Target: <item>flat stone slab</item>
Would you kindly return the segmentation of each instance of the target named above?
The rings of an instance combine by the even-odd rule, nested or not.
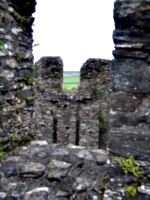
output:
[[[113,73],[112,82],[112,89],[115,91],[123,91],[133,93],[150,93],[150,68],[149,64],[141,60],[129,59],[116,59],[112,61],[112,69]]]
[[[43,175],[45,170],[45,166],[43,164],[34,162],[27,162],[20,166],[20,176],[23,177],[33,177],[31,178],[35,177],[39,177]]]

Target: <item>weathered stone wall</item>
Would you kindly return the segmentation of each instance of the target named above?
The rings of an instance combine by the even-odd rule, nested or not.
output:
[[[108,147],[111,152],[116,153],[120,155],[127,155],[132,154],[139,158],[144,159],[149,159],[150,151],[150,65],[149,61],[150,55],[150,39],[149,35],[150,29],[149,23],[150,9],[150,1],[140,0],[142,1],[135,0],[131,1],[123,0],[119,0],[115,2],[114,13],[115,26],[115,30],[113,34],[113,38],[115,45],[115,49],[113,53],[115,58],[112,62],[112,87],[113,91],[111,95],[110,128],[109,143]]]
[[[89,146],[97,148],[104,148],[106,147],[108,131],[109,131],[108,126],[109,118],[108,120],[109,108],[110,89],[111,85],[110,76],[110,71],[111,63],[109,60],[99,59],[88,59],[83,65],[81,69],[81,80],[78,91],[76,95],[76,100],[81,101],[79,114],[80,120],[80,145]]]
[[[113,53],[115,58],[112,63],[112,92],[110,88],[110,61],[99,59],[88,59],[81,69],[81,81],[77,95],[62,94],[61,89],[63,66],[62,60],[58,57],[45,57],[36,62],[36,67],[32,65],[32,31],[31,26],[34,19],[30,16],[34,10],[35,1],[17,0],[8,1],[0,0],[0,65],[0,106],[0,146],[0,199],[5,200],[108,200],[134,200],[150,200],[150,164],[149,160],[150,150],[149,142],[150,130],[150,103],[149,88],[150,84],[149,75],[149,24],[150,0],[116,0],[114,14],[116,28],[113,37],[116,49]],[[136,162],[121,162],[130,165],[123,169],[119,164],[120,156],[127,156],[132,154],[136,157]],[[135,191],[135,196],[128,197],[125,191],[130,189],[130,196]],[[11,146],[11,150],[5,155],[5,148]],[[37,140],[29,142],[34,133]],[[109,151],[98,149],[107,147]]]
[[[149,191],[150,187],[149,182],[149,163],[147,162],[136,161],[140,167],[140,171],[144,172],[144,176],[136,177],[128,173],[127,174],[123,173],[122,169],[116,161],[121,158],[110,156],[105,150],[85,148],[84,146],[66,145],[65,146],[58,144],[49,144],[45,141],[32,141],[26,146],[16,148],[14,152],[0,164],[0,199],[5,200],[79,200],[109,200],[107,199],[115,200],[119,199],[124,200],[149,200],[150,195]],[[133,197],[127,198],[125,194],[125,188],[132,184],[136,186],[138,193]]]
[[[32,85],[33,77],[34,73],[32,69],[33,62],[32,47],[33,38],[32,37],[32,28],[31,28],[34,18],[31,16],[34,11],[36,2],[32,0],[29,2],[25,0],[20,1],[14,0],[1,0],[0,3],[0,141],[3,145],[4,149],[9,146],[14,145],[19,142],[27,140],[33,135],[33,125],[32,121],[33,105],[33,92]]]
[[[36,64],[35,92],[35,110],[36,132],[37,138],[46,138],[51,142],[63,144],[68,144],[70,143],[98,148],[106,147],[106,139],[108,131],[109,96],[110,82],[110,61],[106,60],[98,59],[90,59],[82,66],[81,71],[81,82],[77,93],[73,95],[74,94],[63,94],[61,88],[62,84],[63,68],[63,63],[59,57],[42,57]]]

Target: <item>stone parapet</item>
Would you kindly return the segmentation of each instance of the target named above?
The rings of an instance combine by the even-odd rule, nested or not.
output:
[[[115,50],[112,52],[115,58],[112,62],[112,91],[110,99],[110,104],[111,106],[109,119],[110,121],[110,127],[109,142],[108,147],[110,151],[119,155],[127,156],[131,154],[141,159],[148,159],[150,152],[150,128],[149,124],[150,120],[150,68],[149,63],[150,51],[150,40],[149,36],[150,28],[149,24],[150,6],[150,1],[140,0],[142,1],[135,0],[131,1],[123,0],[116,0],[114,6],[114,10],[115,30],[113,34],[113,38],[115,45]]]
[[[27,141],[31,139],[34,133],[33,123],[32,119],[33,111],[33,104],[34,96],[32,87],[34,78],[34,72],[32,69],[33,62],[32,45],[33,40],[32,35],[32,24],[34,20],[32,14],[35,10],[35,6],[36,2],[32,0],[30,2],[24,1],[26,0],[20,1],[15,0],[9,1],[1,1],[0,2],[0,142],[4,148],[11,148],[12,144],[14,146],[19,143]]]
[[[108,132],[108,122],[110,87],[110,61],[101,59],[89,59],[83,66],[81,70],[81,82],[79,86],[78,90],[76,94],[63,94],[61,88],[62,84],[63,66],[61,58],[57,57],[42,57],[36,64],[35,87],[35,122],[36,126],[35,130],[36,132],[37,138],[46,138],[50,142],[65,144],[72,143],[78,145],[90,146],[97,148],[101,147],[106,147],[106,140]]]

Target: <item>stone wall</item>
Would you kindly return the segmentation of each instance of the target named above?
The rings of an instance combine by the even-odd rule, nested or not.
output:
[[[34,73],[32,67],[33,63],[32,46],[33,39],[32,36],[32,29],[31,27],[34,20],[32,13],[34,12],[36,2],[32,0],[29,2],[25,0],[20,1],[16,0],[1,0],[0,3],[0,140],[4,148],[11,146],[13,142],[14,146],[19,143],[24,142],[32,137],[33,133],[33,125],[32,121],[33,107],[33,93],[32,84]]]
[[[90,59],[85,62],[81,69],[81,81],[80,85],[76,94],[63,94],[61,89],[62,83],[63,69],[63,65],[62,60],[58,57],[42,57],[36,64],[35,92],[35,110],[36,132],[37,138],[41,139],[46,138],[51,142],[63,144],[67,144],[71,143],[79,145],[89,146],[97,148],[101,147],[106,147],[106,139],[108,132],[108,115],[109,111],[110,77],[110,61],[106,60],[98,59]]]
[[[5,200],[108,200],[127,200],[150,200],[150,164],[149,160],[150,150],[150,103],[149,39],[149,24],[150,0],[116,0],[114,9],[115,29],[113,36],[115,47],[114,55],[115,59],[111,62],[103,59],[89,59],[83,65],[81,71],[81,82],[78,91],[75,95],[62,93],[61,89],[63,70],[63,63],[60,57],[43,57],[33,67],[32,44],[32,30],[31,26],[34,20],[31,15],[34,11],[35,1],[17,0],[0,0],[0,114],[0,199]],[[130,161],[122,160],[121,155],[126,157],[132,154],[135,158],[135,162],[130,156]],[[120,166],[125,163],[127,167]],[[127,196],[127,190],[130,191]]]
[[[45,141],[31,141],[28,145],[21,147],[17,147],[0,165],[0,199],[5,200],[109,200],[115,200],[119,199],[124,200],[149,200],[150,191],[149,176],[149,163],[145,161],[143,162],[135,160],[139,166],[139,170],[143,172],[145,176],[136,177],[131,174],[133,173],[124,173],[118,163],[119,158],[115,156],[111,156],[104,150],[87,148],[83,146],[67,145],[53,144],[49,144]],[[125,188],[132,185],[137,189],[136,197],[126,197],[125,192]]]
[[[113,91],[111,95],[110,127],[109,145],[108,146],[110,151],[117,154],[125,156],[131,154],[141,159],[149,159],[150,151],[150,65],[149,61],[150,55],[150,40],[149,36],[150,28],[149,24],[150,8],[150,1],[139,1],[135,0],[131,1],[119,0],[115,2],[114,13],[115,26],[115,30],[113,34],[113,38],[115,45],[115,49],[113,53],[115,58],[112,62],[112,87]]]

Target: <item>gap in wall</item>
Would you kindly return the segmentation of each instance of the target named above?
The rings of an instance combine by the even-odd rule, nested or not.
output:
[[[64,63],[64,71],[79,71],[84,62],[89,58],[97,58],[112,59],[112,50],[114,45],[112,39],[112,33],[114,29],[113,12],[113,6],[114,0],[108,3],[108,2],[96,0],[94,2],[94,4],[92,0],[73,1],[67,0],[62,1],[58,0],[53,1],[45,0],[44,3],[40,0],[37,0],[36,12],[34,13],[35,20],[33,28],[34,31],[33,34],[34,39],[33,52],[35,58],[34,61],[38,61],[42,56],[60,56]]]

